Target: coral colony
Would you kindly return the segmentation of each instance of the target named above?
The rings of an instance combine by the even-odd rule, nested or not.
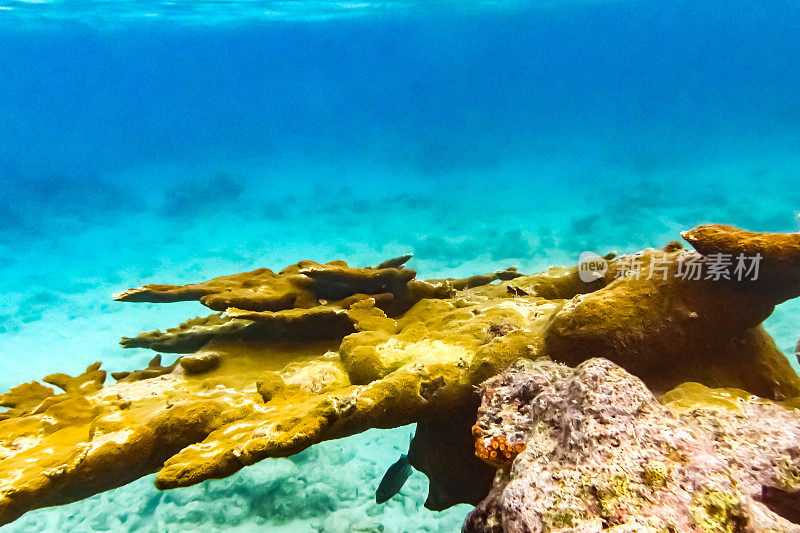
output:
[[[116,296],[122,302],[198,301],[217,313],[192,319],[174,328],[122,339],[122,345],[184,355],[166,367],[158,354],[146,369],[115,373],[116,384],[105,386],[106,373],[96,362],[79,375],[51,374],[42,380],[63,392],[36,382],[21,384],[0,397],[7,410],[0,415],[0,523],[9,523],[30,510],[79,500],[155,472],[158,489],[174,489],[228,476],[263,459],[290,456],[323,441],[381,428],[418,424],[406,461],[430,479],[427,508],[441,510],[462,502],[476,505],[464,524],[464,531],[800,531],[800,379],[761,325],[779,303],[800,296],[800,234],[756,233],[710,224],[683,233],[693,251],[676,242],[629,256],[592,257],[592,277],[579,267],[556,267],[530,276],[510,269],[463,279],[418,280],[405,255],[371,268],[352,268],[344,262],[300,262],[277,273],[264,268],[189,285],[148,285]],[[387,484],[390,497],[410,472],[404,462]]]

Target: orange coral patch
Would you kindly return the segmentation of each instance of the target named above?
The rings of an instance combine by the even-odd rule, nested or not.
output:
[[[476,435],[475,446],[475,455],[492,466],[497,467],[501,467],[510,464],[516,457],[520,453],[525,449],[525,444],[522,442],[509,443],[504,436],[497,436],[488,438],[488,443],[486,437]],[[473,434],[478,433],[474,430],[475,426],[473,428]]]

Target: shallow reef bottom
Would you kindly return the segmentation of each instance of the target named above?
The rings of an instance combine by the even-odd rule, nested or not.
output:
[[[216,312],[173,327],[122,339],[122,346],[183,354],[168,366],[158,354],[144,369],[112,373],[117,383],[106,387],[101,363],[90,364],[82,374],[51,373],[40,382],[20,384],[0,397],[7,410],[0,415],[0,519],[8,523],[37,508],[77,501],[154,473],[158,490],[183,488],[229,476],[271,457],[273,470],[252,470],[239,506],[230,501],[211,522],[244,522],[249,514],[274,520],[287,510],[280,502],[293,499],[314,502],[292,518],[307,517],[315,530],[386,530],[386,522],[354,522],[341,514],[342,484],[313,483],[294,473],[274,486],[275,470],[297,468],[306,452],[322,463],[319,445],[371,430],[416,425],[407,460],[430,480],[425,507],[438,512],[462,504],[478,505],[465,522],[467,532],[574,527],[589,531],[643,527],[684,531],[800,530],[792,511],[800,492],[800,454],[791,436],[800,431],[800,379],[762,325],[777,305],[800,295],[800,234],[758,233],[723,225],[703,225],[680,234],[693,250],[676,241],[633,254],[595,256],[588,262],[527,275],[513,267],[468,277],[421,280],[406,266],[410,253],[361,269],[340,261],[303,261],[277,272],[264,268],[185,285],[150,284],[120,292],[114,299],[131,303],[197,301]],[[184,499],[179,511],[189,520],[209,515],[196,500]],[[350,473],[373,490],[376,475],[362,464]],[[392,504],[404,514],[419,507],[412,497],[402,495]],[[169,491],[157,508],[186,497],[179,491]],[[526,361],[539,367],[502,377]],[[313,525],[312,508],[327,514],[323,522]],[[562,463],[555,472],[535,465]],[[266,491],[253,499],[252,486]],[[214,481],[201,486],[214,493]]]

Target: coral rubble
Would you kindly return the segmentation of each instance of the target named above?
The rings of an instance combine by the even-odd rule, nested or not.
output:
[[[734,387],[770,400],[800,397],[800,379],[760,325],[778,303],[800,295],[800,273],[795,267],[800,251],[800,236],[749,233],[724,226],[700,227],[685,234],[699,252],[682,251],[677,243],[629,256],[605,256],[608,269],[585,281],[580,268],[555,267],[536,275],[523,275],[512,268],[462,279],[417,280],[415,272],[404,267],[410,255],[386,261],[373,268],[352,268],[341,260],[323,264],[306,260],[276,273],[265,268],[190,285],[151,285],[123,292],[115,298],[131,302],[168,302],[196,300],[218,313],[163,330],[122,339],[123,347],[141,347],[183,355],[166,367],[157,355],[146,369],[111,374],[118,382],[105,386],[105,375],[98,362],[76,377],[56,373],[43,380],[64,390],[61,394],[35,382],[21,385],[0,396],[0,404],[9,409],[0,414],[0,523],[8,522],[31,509],[74,501],[157,471],[156,486],[167,490],[229,475],[264,458],[290,456],[320,441],[417,422],[419,428],[409,451],[409,462],[431,478],[428,507],[439,510],[459,502],[478,503],[485,497],[496,468],[503,472],[533,452],[528,430],[502,434],[476,420],[477,386],[523,359],[551,358],[549,363],[536,363],[542,382],[515,398],[526,398],[551,382],[562,382],[572,371],[566,367],[600,356],[616,362],[658,394],[690,381],[713,387]],[[763,280],[714,279],[711,256],[723,253],[759,254]],[[699,279],[685,279],[678,274],[690,264],[698,265]],[[764,507],[791,497],[789,492],[764,496]],[[663,278],[646,275],[657,267]],[[490,394],[484,387],[484,412]]]

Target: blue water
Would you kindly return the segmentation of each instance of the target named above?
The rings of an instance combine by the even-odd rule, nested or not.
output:
[[[382,2],[0,2],[0,223],[0,390],[54,371],[75,372],[98,359],[110,370],[140,368],[151,354],[117,347],[119,336],[172,325],[203,310],[198,305],[134,306],[111,302],[111,293],[147,282],[187,282],[263,266],[279,268],[302,259],[344,259],[363,266],[411,249],[421,277],[470,274],[516,264],[526,271],[575,261],[582,250],[630,252],[678,238],[678,231],[702,222],[723,222],[763,231],[798,231],[800,185],[800,2],[710,1]],[[148,531],[213,529],[223,524],[244,529],[344,531],[383,526],[385,531],[455,531],[468,508],[460,507],[438,515],[421,509],[426,481],[420,475],[384,508],[373,505],[372,490],[407,442],[407,428],[327,444],[292,459],[262,463],[229,479],[159,494],[149,478],[78,504],[32,513],[2,531],[41,529]],[[800,304],[783,304],[767,324],[782,349],[791,355],[798,333]],[[298,494],[315,494],[301,510],[290,502]]]

